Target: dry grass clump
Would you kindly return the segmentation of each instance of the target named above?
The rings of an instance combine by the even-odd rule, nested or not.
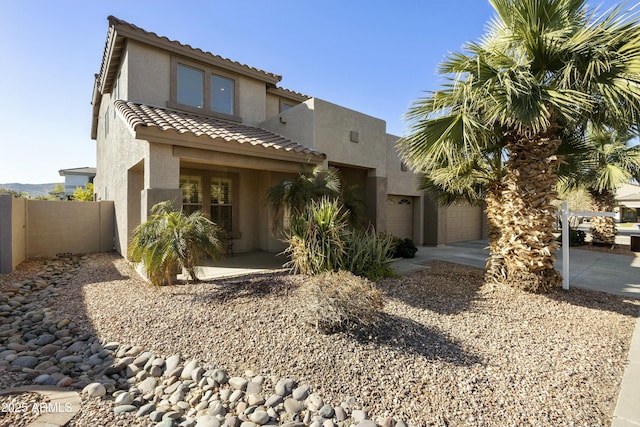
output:
[[[303,320],[321,333],[330,333],[340,331],[347,327],[366,327],[374,325],[384,305],[383,296],[373,282],[343,270],[336,272],[328,272],[309,277],[307,281],[300,289],[301,311],[300,315]]]

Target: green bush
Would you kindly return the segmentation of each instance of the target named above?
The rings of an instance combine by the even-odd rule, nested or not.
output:
[[[284,252],[290,256],[290,260],[286,265],[292,272],[313,275],[328,271],[337,271],[344,263],[346,248],[345,241],[349,232],[347,214],[337,200],[324,197],[318,201],[312,200],[303,211],[291,219],[291,227],[287,240],[289,246]]]
[[[347,243],[346,253],[344,261],[344,269],[356,275],[365,277],[370,280],[377,281],[384,278],[396,276],[390,265],[394,246],[394,238],[390,235],[377,233],[373,227],[371,227],[364,231],[354,231],[348,236]]]
[[[394,237],[394,243],[393,258],[414,258],[416,253],[418,249],[415,244],[411,239],[407,238],[403,239]]]
[[[366,279],[341,270],[337,272],[326,272],[309,278],[300,289],[300,299],[302,303],[300,307],[300,316],[303,321],[322,333],[331,333],[353,328],[359,328],[374,325],[384,304],[383,296],[373,283]]]
[[[129,256],[132,262],[142,263],[146,275],[153,285],[171,284],[182,269],[186,269],[191,279],[197,280],[196,263],[200,261],[207,255],[215,259],[223,254],[223,246],[219,237],[221,233],[219,228],[199,211],[187,216],[184,212],[174,210],[173,202],[167,201],[156,204],[152,209],[152,213],[147,221],[139,225],[134,231],[132,240],[129,247]]]
[[[575,229],[569,229],[570,246],[582,246],[586,245],[586,240],[585,242],[586,234],[584,231]],[[559,235],[556,240],[562,244],[562,235]]]

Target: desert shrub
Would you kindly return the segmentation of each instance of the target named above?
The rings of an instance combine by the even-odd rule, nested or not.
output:
[[[223,254],[223,248],[220,237],[221,233],[219,228],[199,211],[187,215],[183,212],[175,210],[171,201],[167,201],[156,204],[152,209],[152,215],[134,230],[133,237],[129,247],[129,256],[132,262],[141,263],[148,278],[154,285],[171,284],[175,279],[177,274],[184,268],[192,279],[197,281],[196,264],[208,255],[215,259]]]
[[[375,323],[384,304],[382,293],[376,288],[375,284],[364,278],[356,276],[349,272],[341,270],[337,272],[327,272],[308,278],[306,283],[300,289],[300,315],[303,321],[322,333],[331,333],[346,329],[368,327]]]
[[[375,281],[396,275],[389,264],[391,259],[394,247],[394,238],[390,235],[377,233],[373,227],[369,227],[366,231],[353,231],[347,238],[346,252],[344,262],[344,269],[356,275]]]
[[[586,234],[584,231],[576,229],[569,229],[569,238],[570,246],[583,246],[586,244],[585,237],[586,239]],[[562,235],[559,235],[556,240],[562,244]]]
[[[290,260],[286,265],[292,272],[313,275],[328,271],[335,271],[342,267],[346,251],[345,239],[349,233],[347,215],[338,201],[324,196],[320,201],[312,200],[300,214],[292,217],[290,230],[287,239],[288,247],[284,252],[290,256]]]
[[[411,239],[407,238],[403,239],[395,237],[394,239],[394,243],[393,258],[414,258],[416,253],[418,249],[415,244]]]

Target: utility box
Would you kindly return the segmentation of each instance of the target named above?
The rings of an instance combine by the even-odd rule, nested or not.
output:
[[[640,235],[634,235],[630,236],[630,250],[634,252],[640,252]]]

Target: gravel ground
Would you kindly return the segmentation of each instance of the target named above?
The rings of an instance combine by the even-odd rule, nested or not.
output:
[[[468,426],[605,426],[610,425],[638,309],[638,301],[579,289],[539,296],[503,287],[483,285],[481,270],[442,262],[431,263],[429,269],[378,284],[387,295],[387,302],[377,330],[324,335],[309,330],[299,322],[297,314],[305,306],[296,293],[304,277],[274,274],[158,288],[154,288],[136,278],[125,260],[109,253],[90,255],[71,284],[59,289],[59,296],[50,302],[53,309],[104,340],[137,345],[167,356],[177,353],[229,371],[231,375],[243,375],[247,369],[264,376],[289,377],[308,384],[328,402],[338,404],[351,398],[377,422],[390,415],[411,425]],[[84,399],[82,412],[70,425],[141,425],[131,419],[113,415],[113,401]],[[6,277],[1,281],[14,280],[19,274]]]

